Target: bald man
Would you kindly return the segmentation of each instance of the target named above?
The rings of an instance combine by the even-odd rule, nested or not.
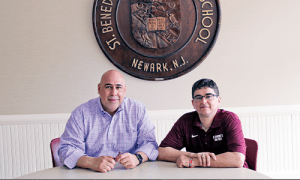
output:
[[[157,144],[155,134],[155,127],[151,122],[143,104],[137,101],[125,97],[126,93],[126,85],[122,74],[115,70],[110,70],[103,74],[101,81],[98,85],[98,93],[100,97],[90,100],[76,108],[72,113],[68,121],[64,132],[61,137],[61,142],[58,151],[61,163],[71,169],[76,167],[86,168],[105,173],[113,169],[117,162],[121,164],[127,169],[133,168],[148,160],[156,160],[158,155]]]

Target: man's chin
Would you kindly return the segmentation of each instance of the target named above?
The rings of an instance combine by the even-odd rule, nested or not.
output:
[[[110,109],[115,110],[113,109],[118,109],[119,105],[119,103],[115,102],[116,103],[111,103],[109,107]]]
[[[198,112],[201,116],[209,116],[211,113],[211,111],[207,110],[200,110],[202,111]]]

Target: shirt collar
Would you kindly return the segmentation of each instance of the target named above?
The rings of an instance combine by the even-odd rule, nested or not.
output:
[[[105,112],[101,103],[101,100],[100,95],[97,102],[98,103],[100,111],[103,112]]]
[[[125,96],[122,102],[117,111],[118,112],[123,111],[125,108],[125,100],[127,99]]]

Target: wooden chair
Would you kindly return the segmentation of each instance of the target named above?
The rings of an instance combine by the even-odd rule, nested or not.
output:
[[[60,140],[60,138],[56,138],[52,140],[50,144],[50,146],[52,158],[53,167],[63,166],[62,165],[60,162],[58,154],[58,148]]]
[[[251,139],[245,138],[245,142],[247,147],[246,150],[246,161],[249,167],[249,169],[255,170],[256,172],[257,164],[257,158],[258,148],[258,144],[255,140]]]

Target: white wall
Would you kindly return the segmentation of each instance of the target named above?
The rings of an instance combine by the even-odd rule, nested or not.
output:
[[[68,113],[80,104],[92,98],[97,97],[97,84],[103,72],[110,69],[117,69],[104,55],[97,43],[94,34],[92,24],[92,12],[94,0],[0,0],[0,103],[0,115],[35,114]],[[219,37],[213,50],[203,63],[191,72],[178,78],[161,82],[156,82],[141,80],[123,73],[127,83],[127,96],[143,102],[149,110],[191,109],[191,86],[196,80],[205,77],[214,79],[219,86],[221,94],[223,107],[290,105],[300,104],[298,93],[300,88],[299,73],[298,69],[300,65],[299,57],[300,25],[299,21],[300,13],[300,0],[221,0],[222,21]]]

